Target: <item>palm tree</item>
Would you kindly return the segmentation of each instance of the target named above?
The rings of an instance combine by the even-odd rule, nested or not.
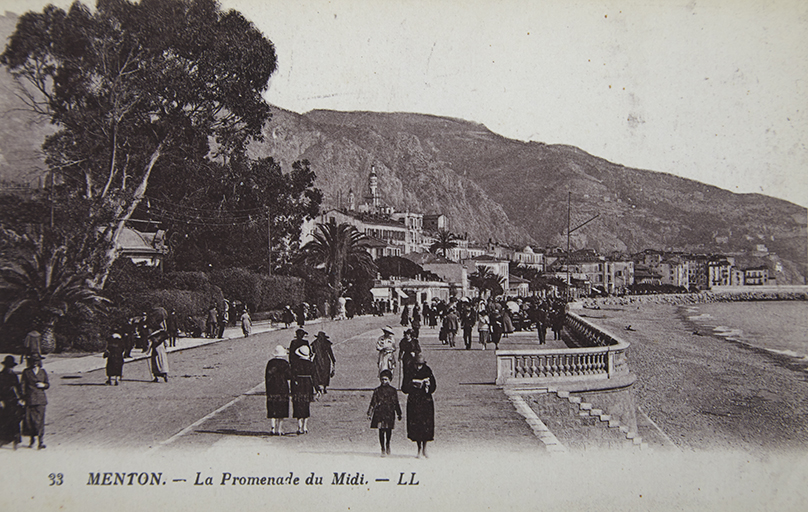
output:
[[[346,223],[339,224],[331,223],[317,224],[317,229],[313,235],[314,239],[306,244],[302,249],[300,260],[310,264],[323,267],[335,301],[341,296],[345,287],[343,281],[347,278],[359,272],[365,272],[371,275],[375,274],[375,264],[367,250],[368,238],[353,226]]]
[[[493,273],[491,269],[485,265],[481,267],[478,267],[476,271],[468,276],[469,284],[478,289],[478,295],[482,296],[485,291],[490,291],[493,296],[502,294],[504,290],[504,279],[503,277]]]
[[[444,257],[447,257],[448,250],[457,247],[457,236],[445,229],[440,229],[437,234],[438,234],[437,240],[429,247],[430,252],[437,253],[441,251]]]
[[[73,309],[93,312],[109,300],[100,295],[100,291],[90,286],[91,273],[78,271],[70,265],[67,255],[67,247],[63,245],[53,246],[47,243],[41,236],[35,239],[25,236],[26,242],[34,248],[31,254],[16,261],[7,260],[0,263],[0,292],[9,297],[10,301],[3,319],[4,323],[17,313],[28,312],[30,320],[42,323],[38,327],[42,329],[41,352],[48,353],[56,349],[55,331],[58,320]]]

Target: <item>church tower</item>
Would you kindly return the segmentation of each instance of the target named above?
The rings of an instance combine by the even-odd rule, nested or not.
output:
[[[375,170],[375,166],[371,166],[371,172],[369,178],[370,198],[370,203],[374,209],[379,207],[378,186],[378,177]]]

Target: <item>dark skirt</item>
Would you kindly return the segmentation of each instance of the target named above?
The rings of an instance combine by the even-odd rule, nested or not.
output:
[[[289,399],[288,395],[267,395],[267,418],[289,418]]]
[[[106,375],[109,377],[117,376],[118,377],[122,377],[122,370],[124,363],[124,359],[122,351],[120,354],[110,354],[108,357],[106,367]]]
[[[19,442],[21,439],[21,423],[23,416],[23,408],[17,403],[8,402],[4,408],[0,409],[0,445],[15,441]]]
[[[313,388],[312,377],[309,375],[299,375],[293,380],[291,390],[292,395],[293,417],[298,419],[310,417],[310,403],[313,399]]]
[[[45,416],[46,405],[33,405],[31,406],[26,406],[23,424],[23,435],[28,436],[44,436]]]
[[[409,394],[407,402],[407,438],[413,441],[432,441],[434,438],[434,404],[431,395],[423,394]]]

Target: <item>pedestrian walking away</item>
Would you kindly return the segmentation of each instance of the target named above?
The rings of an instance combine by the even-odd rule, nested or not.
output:
[[[12,369],[18,364],[12,355],[7,355],[2,363],[3,368],[0,372],[0,447],[11,442],[15,451],[21,440],[21,431],[20,426],[23,416],[23,408],[20,402],[22,395],[21,385],[18,376]]]
[[[377,362],[379,375],[382,371],[387,370],[393,372],[395,368],[395,355],[396,349],[393,329],[389,326],[387,326],[383,328],[382,327],[383,335],[377,339],[376,348],[378,352],[378,358]]]
[[[169,336],[168,341],[168,347],[175,347],[177,339],[179,332],[179,319],[175,310],[172,308],[166,320],[166,328]]]
[[[26,356],[35,354],[42,357],[41,348],[41,334],[35,330],[31,330],[26,336],[23,343],[24,353]]]
[[[335,359],[332,348],[332,343],[327,334],[323,331],[319,331],[311,345],[314,356],[314,384],[317,394],[320,395],[327,393],[327,388],[330,384],[330,380],[335,374]]]
[[[112,385],[114,379],[114,385],[119,385],[119,382],[122,378],[122,371],[124,363],[124,356],[125,348],[123,338],[119,330],[115,330],[110,336],[103,356],[106,360],[106,371],[107,379],[105,385]]]
[[[410,440],[416,442],[418,450],[417,457],[427,457],[427,442],[434,440],[434,404],[432,396],[436,389],[436,381],[432,371],[427,365],[422,352],[415,357],[415,369],[409,379],[403,383],[402,392],[408,395],[406,408],[407,412],[407,435]]]
[[[36,438],[38,440],[38,449],[44,449],[45,416],[47,401],[45,390],[49,388],[49,380],[46,372],[41,366],[41,357],[33,353],[28,359],[28,367],[22,372],[21,389],[25,407],[22,434],[30,437],[29,447],[33,447]]]
[[[252,322],[251,318],[247,309],[245,309],[240,318],[241,326],[244,337],[248,337],[250,335],[252,327]]]
[[[159,382],[159,378],[163,378],[167,383],[169,368],[167,352],[165,346],[165,342],[168,338],[168,334],[166,330],[166,319],[168,315],[165,309],[161,307],[156,307],[149,313],[147,322],[150,333],[148,337],[149,349],[149,370],[153,378],[151,382]]]
[[[390,443],[396,419],[401,420],[402,414],[396,389],[390,384],[392,379],[392,373],[388,370],[383,370],[380,374],[380,385],[374,390],[367,413],[368,417],[371,421],[371,428],[378,428],[382,456],[391,454]]]
[[[310,414],[310,404],[313,400],[314,389],[313,384],[314,363],[313,362],[314,356],[308,344],[299,346],[295,351],[297,362],[292,368],[293,375],[291,386],[293,417],[298,420],[298,434],[305,434],[309,432],[307,427]]]
[[[291,366],[287,360],[287,350],[279,344],[275,350],[265,369],[265,383],[267,416],[270,420],[270,436],[282,435],[283,431],[282,425],[283,419],[289,417],[290,383],[292,376]]]

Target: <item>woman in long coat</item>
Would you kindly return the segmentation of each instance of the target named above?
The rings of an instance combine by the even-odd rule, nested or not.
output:
[[[23,414],[23,409],[19,401],[22,396],[19,378],[12,368],[18,364],[12,355],[7,355],[2,363],[3,368],[0,372],[0,446],[12,442],[15,450],[19,442],[21,442],[21,434],[20,425]]]
[[[265,372],[265,385],[267,401],[267,416],[270,420],[270,435],[282,435],[282,419],[289,417],[290,382],[292,378],[291,366],[286,359],[287,355],[286,349],[279,344],[275,349],[273,356],[267,364]]]
[[[152,382],[159,382],[158,378],[163,378],[166,383],[169,369],[167,354],[165,347],[165,342],[168,337],[167,332],[162,329],[152,333],[149,338],[150,346],[149,368],[153,378]]]
[[[415,369],[402,386],[402,392],[408,395],[407,402],[407,437],[411,440],[416,442],[418,449],[418,457],[427,457],[426,444],[434,439],[434,404],[432,396],[436,388],[436,381],[432,371],[426,364],[423,354],[419,353],[414,359]]]
[[[28,367],[22,372],[21,385],[22,396],[25,404],[23,427],[23,435],[31,437],[29,446],[33,446],[35,438],[39,438],[38,449],[44,449],[45,445],[43,441],[47,400],[45,390],[49,388],[49,380],[46,372],[41,366],[41,356],[34,354],[28,358]]]
[[[309,345],[302,345],[294,351],[297,357],[297,361],[293,369],[293,376],[291,384],[291,388],[293,411],[293,417],[298,419],[298,434],[308,434],[307,425],[310,415],[310,404],[313,400],[314,391],[313,384],[314,363],[313,362],[314,356],[311,351]]]
[[[125,350],[124,341],[120,333],[116,331],[112,333],[103,357],[107,359],[106,366],[106,372],[107,376],[106,385],[111,385],[114,376],[114,385],[118,386],[120,378],[122,380],[122,370],[124,363],[124,352]]]
[[[327,388],[330,384],[330,378],[334,376],[335,372],[335,359],[332,348],[332,343],[325,332],[320,331],[311,345],[312,350],[314,354],[314,385],[318,393],[327,393]]]

